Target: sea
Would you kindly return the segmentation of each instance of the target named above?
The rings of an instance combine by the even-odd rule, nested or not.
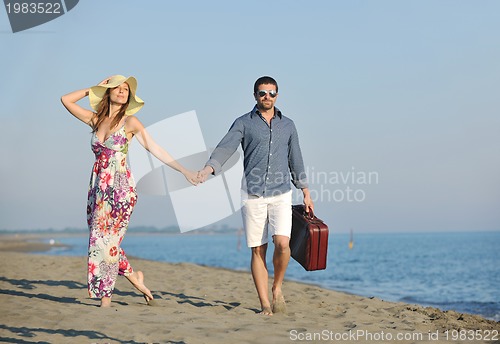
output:
[[[500,232],[412,233],[354,234],[352,248],[349,247],[350,235],[330,232],[327,269],[309,272],[292,259],[287,270],[286,279],[320,286],[329,289],[369,297],[374,297],[389,301],[415,304],[466,313],[477,314],[491,320],[500,321]],[[250,271],[250,252],[241,233],[209,234],[155,234],[133,233],[130,229],[121,245],[127,255],[155,261],[175,263],[186,262],[241,271]],[[58,237],[56,241],[69,246],[53,249],[48,253],[55,255],[86,256],[88,239],[82,236],[66,237]],[[268,250],[268,266],[272,275],[272,243]]]

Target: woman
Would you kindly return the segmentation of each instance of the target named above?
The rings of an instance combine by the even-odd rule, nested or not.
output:
[[[88,290],[91,298],[101,298],[101,307],[109,307],[117,275],[124,275],[144,296],[147,303],[151,304],[153,297],[149,289],[145,286],[143,273],[132,269],[120,245],[128,226],[129,220],[137,199],[134,181],[126,160],[129,142],[135,135],[141,145],[161,161],[172,168],[182,173],[193,186],[197,184],[197,174],[186,169],[175,160],[151,138],[140,121],[133,115],[143,107],[144,103],[136,94],[137,82],[134,77],[126,78],[118,74],[104,80],[96,86],[72,92],[61,98],[62,103],[71,114],[92,128],[91,147],[96,157],[91,176],[88,194],[87,218],[90,234],[88,258]],[[90,104],[94,111],[83,108],[75,103],[89,95]]]

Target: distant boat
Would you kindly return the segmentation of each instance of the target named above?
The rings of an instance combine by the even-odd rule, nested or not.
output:
[[[353,238],[353,231],[351,227],[350,232],[350,238],[349,245],[349,249],[353,249],[353,243],[354,245]]]

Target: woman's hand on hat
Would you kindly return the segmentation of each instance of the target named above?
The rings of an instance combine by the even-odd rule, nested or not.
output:
[[[113,77],[111,76],[109,77],[108,77],[99,83],[98,86],[104,85],[109,83],[109,80]]]

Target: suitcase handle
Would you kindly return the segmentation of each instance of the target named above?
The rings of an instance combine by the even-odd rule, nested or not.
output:
[[[308,214],[305,210],[305,206],[302,204],[300,205],[295,205],[292,207],[300,211],[301,212],[303,216],[309,219],[313,222],[319,223],[323,223],[323,221],[315,216],[313,211],[311,209],[309,213]]]
[[[300,208],[302,211],[304,216],[309,217],[307,218],[313,219],[316,217],[311,209],[309,213],[305,211],[307,210],[306,209],[304,205],[297,205],[292,207]]]
[[[313,210],[311,210],[308,212],[307,213],[304,206],[304,216],[306,216],[310,218],[310,219],[314,219],[315,217],[314,212],[313,214]]]

